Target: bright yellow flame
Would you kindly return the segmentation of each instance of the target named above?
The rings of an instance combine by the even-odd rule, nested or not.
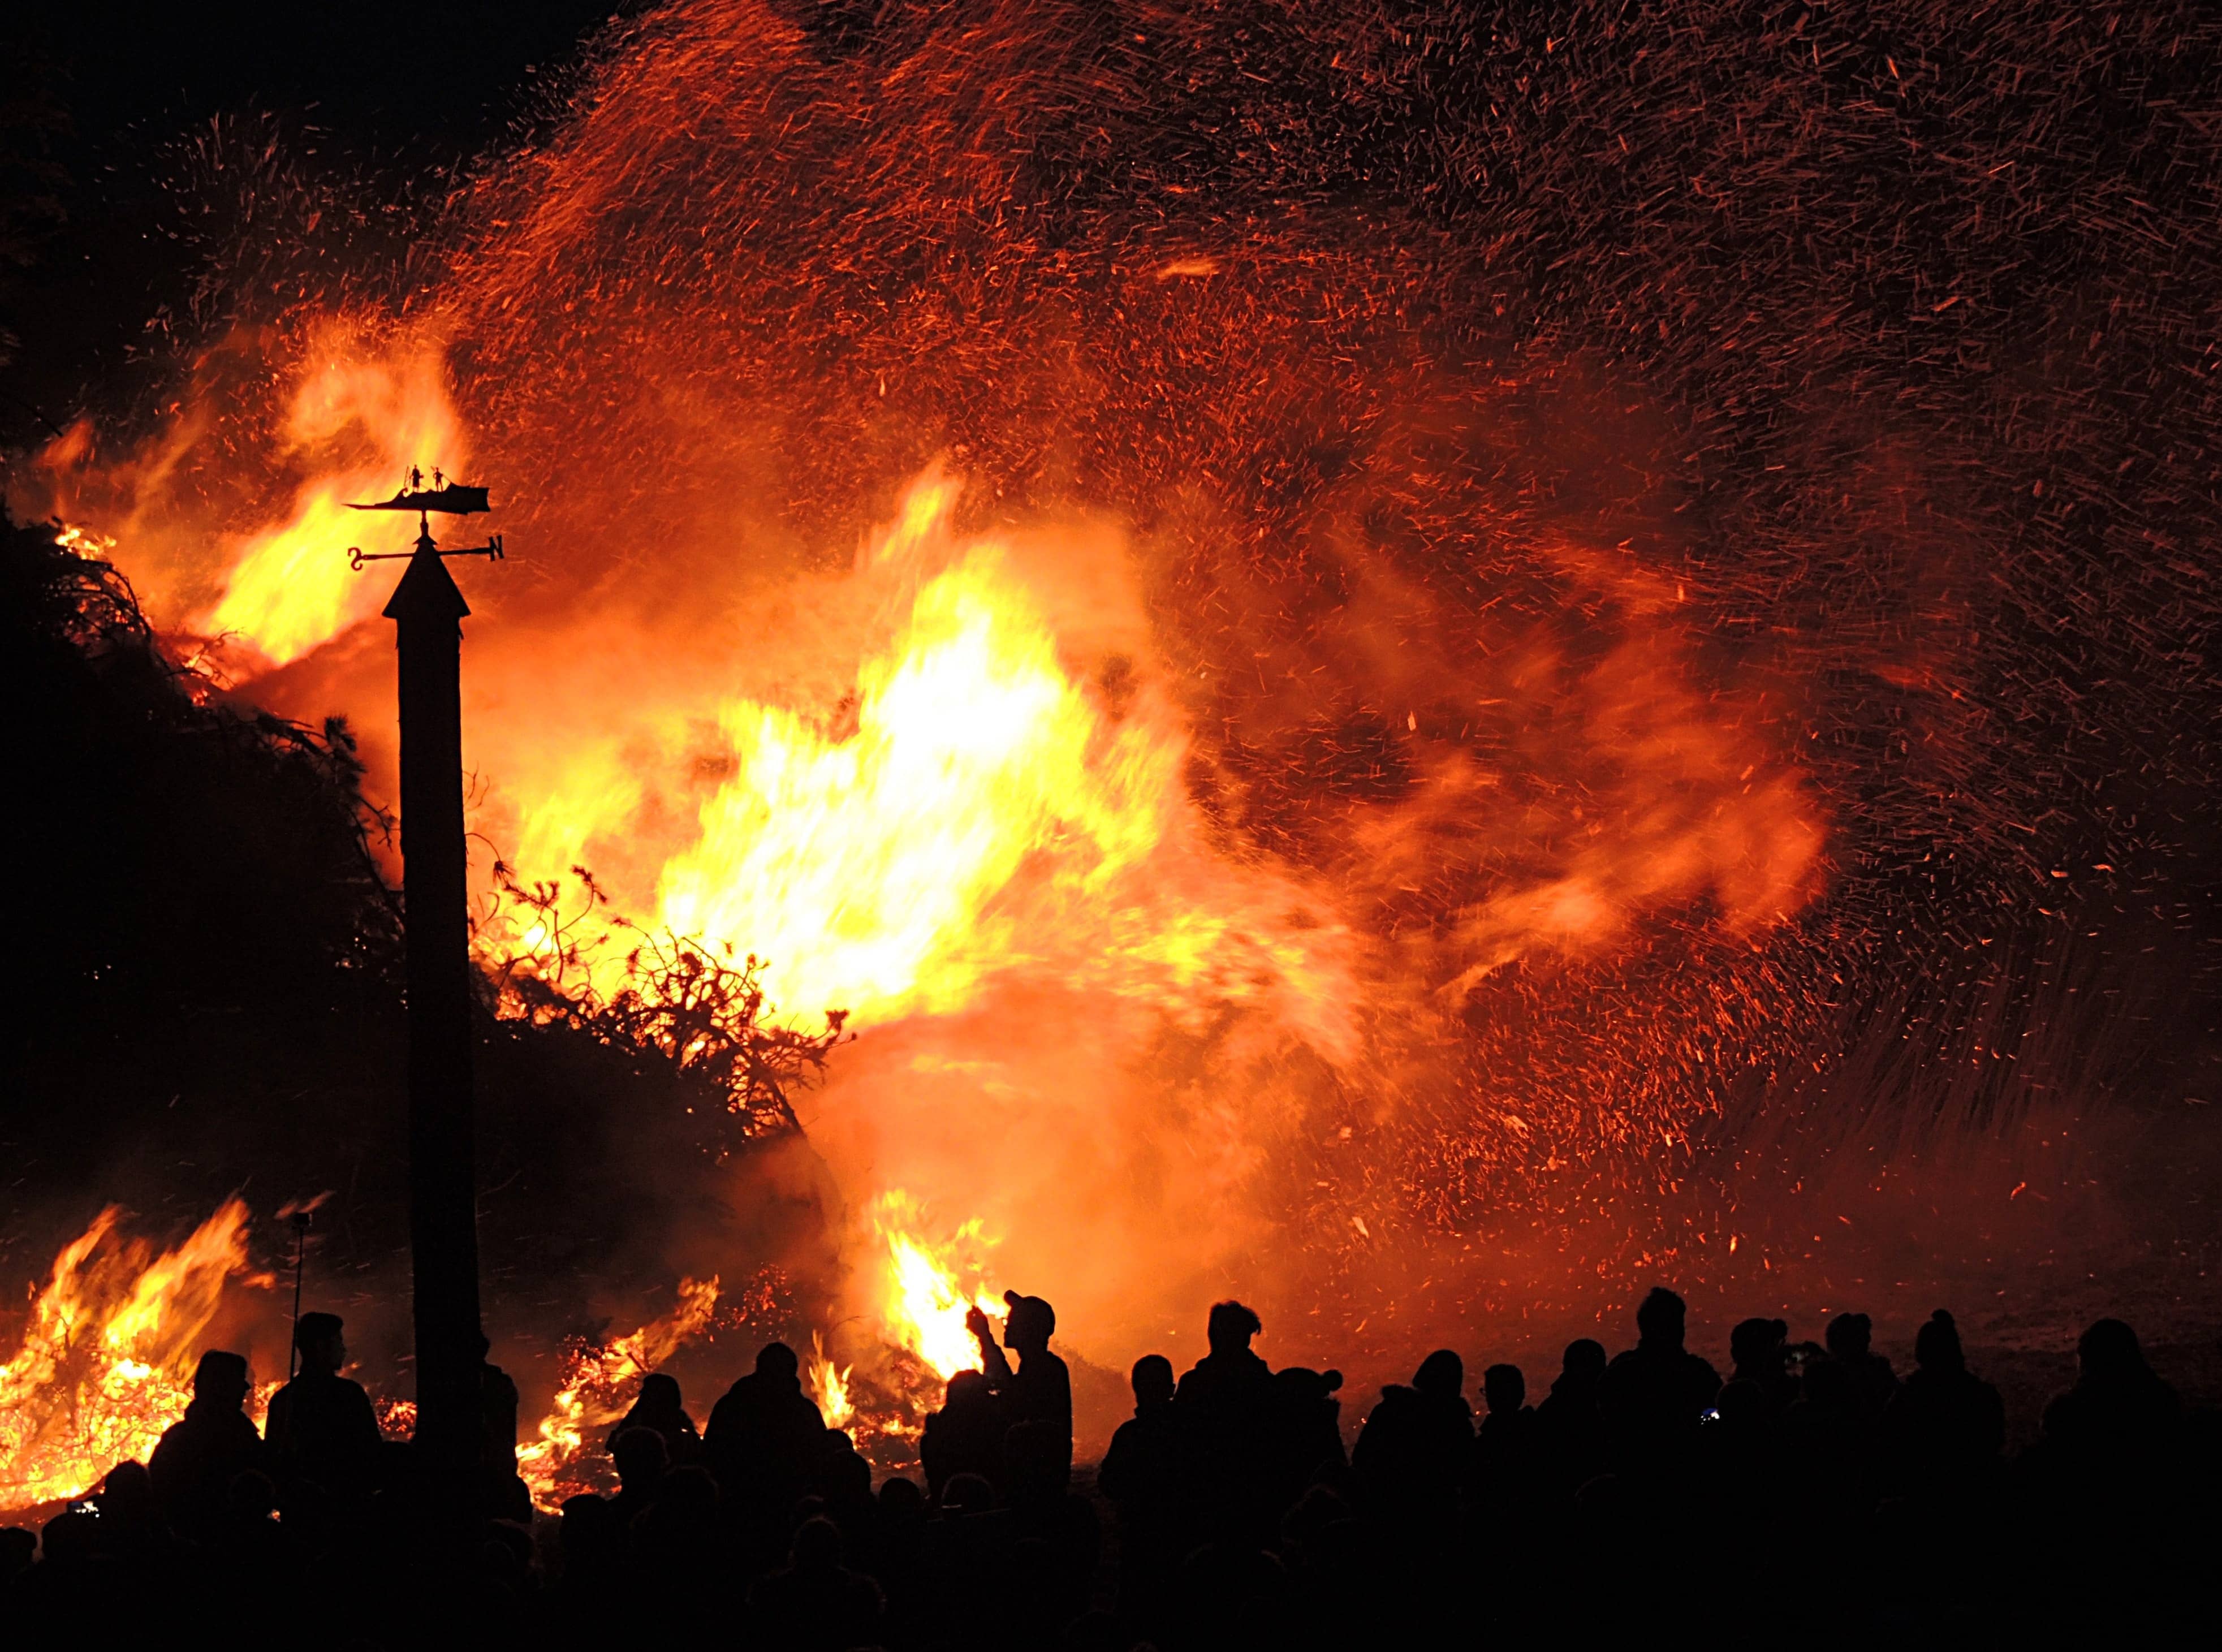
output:
[[[857,1415],[849,1385],[853,1366],[838,1367],[825,1354],[820,1337],[813,1332],[812,1358],[807,1373],[808,1386],[828,1429],[845,1429]]]
[[[55,534],[54,543],[87,560],[104,561],[116,548],[119,542],[114,537],[78,525],[66,525]]]
[[[676,831],[643,776],[660,765],[700,772],[700,725],[650,710],[630,735],[581,740],[524,778],[514,792],[518,865],[535,878],[608,853],[638,868],[637,894],[653,880],[656,928],[756,953],[775,1009],[804,1015],[842,1008],[861,1027],[967,1008],[993,976],[1018,973],[1149,1002],[1177,1017],[1207,1017],[1221,1004],[1270,999],[1321,1049],[1344,1053],[1352,1043],[1346,937],[1285,879],[1228,862],[1215,847],[1183,782],[1190,742],[1179,710],[1146,670],[1107,654],[1101,677],[1064,650],[1041,563],[995,540],[960,541],[950,529],[959,483],[931,471],[914,484],[859,575],[896,594],[890,634],[857,664],[853,695],[832,716],[732,696],[715,711],[728,771]],[[608,994],[630,941],[594,951],[598,919],[580,926],[595,986]],[[530,954],[534,944],[490,931],[486,945]]]
[[[587,1465],[603,1432],[625,1415],[639,1378],[651,1372],[707,1323],[718,1302],[719,1282],[714,1275],[707,1280],[681,1279],[674,1310],[626,1335],[599,1346],[580,1341],[568,1354],[549,1413],[538,1423],[535,1439],[518,1449],[518,1467],[537,1506],[548,1512],[558,1511],[566,1497],[599,1489]]]
[[[935,1247],[912,1230],[922,1224],[924,1212],[901,1190],[893,1190],[876,1202],[872,1224],[886,1247],[887,1272],[882,1317],[892,1341],[910,1350],[945,1380],[963,1370],[982,1368],[977,1343],[965,1325],[968,1311],[976,1307],[995,1318],[1004,1314],[1004,1303],[977,1280],[981,1271],[977,1251],[990,1244],[976,1218],[962,1224],[946,1243]],[[976,1281],[969,1286],[962,1281],[967,1274]]]
[[[1064,668],[1050,624],[997,545],[979,543],[924,584],[893,647],[859,667],[855,732],[838,739],[793,711],[741,700],[720,715],[737,771],[701,807],[700,839],[664,865],[660,890],[662,921],[679,933],[737,939],[771,962],[779,1002],[799,1009],[843,1008],[870,1019],[961,1007],[985,970],[1024,953],[1025,941],[991,905],[1033,857],[1049,877],[1052,895],[1094,891],[1151,852],[1178,793],[1177,751],[1140,726],[1115,727]],[[913,490],[882,558],[909,554],[919,538],[938,531],[952,489],[934,479]]]
[[[120,1460],[146,1460],[165,1429],[185,1414],[200,1335],[215,1316],[226,1282],[247,1272],[247,1206],[233,1198],[179,1246],[151,1259],[144,1241],[113,1242],[120,1210],[111,1205],[57,1255],[47,1285],[34,1303],[18,1349],[0,1370],[0,1508],[17,1509],[86,1492]]]
[[[294,393],[286,428],[285,455],[316,468],[297,492],[284,524],[249,537],[234,550],[224,592],[198,623],[210,634],[238,635],[278,664],[295,659],[379,608],[392,582],[363,577],[350,569],[345,550],[351,543],[378,550],[399,549],[398,528],[413,527],[404,513],[370,515],[348,511],[345,505],[389,496],[412,465],[459,467],[468,459],[463,432],[449,399],[440,356],[430,349],[381,360],[336,329],[325,343],[323,362],[308,372]],[[342,463],[317,463],[339,441],[348,443],[349,457]]]

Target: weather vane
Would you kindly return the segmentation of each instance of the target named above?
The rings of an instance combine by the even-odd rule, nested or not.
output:
[[[406,559],[425,550],[443,557],[482,556],[493,560],[505,560],[502,537],[493,534],[485,545],[443,550],[436,545],[429,531],[429,513],[463,515],[489,512],[488,488],[455,483],[445,479],[436,467],[432,474],[433,487],[424,490],[422,469],[412,465],[407,485],[389,499],[367,504],[349,503],[348,508],[362,511],[418,511],[420,517],[420,535],[416,547],[408,552],[372,553],[354,546],[348,549],[351,570],[359,571],[367,561]]]

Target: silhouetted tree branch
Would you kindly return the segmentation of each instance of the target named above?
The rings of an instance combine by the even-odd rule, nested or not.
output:
[[[575,1027],[621,1051],[661,1056],[712,1086],[746,1139],[800,1131],[790,1096],[799,1089],[822,1081],[831,1051],[854,1037],[845,1031],[846,1010],[827,1010],[822,1032],[766,1021],[762,958],[668,933],[659,936],[608,908],[607,896],[585,867],[572,867],[587,898],[577,910],[564,911],[560,881],[524,883],[498,860],[496,907],[481,914],[480,933],[527,937],[525,945],[487,963],[487,975],[503,1013]],[[612,972],[602,964],[601,952],[620,933],[637,938]]]

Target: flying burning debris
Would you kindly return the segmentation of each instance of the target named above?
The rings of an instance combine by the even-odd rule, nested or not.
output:
[[[155,1255],[145,1240],[119,1238],[120,1207],[110,1205],[57,1255],[47,1282],[34,1301],[20,1344],[0,1372],[0,1509],[22,1509],[86,1492],[120,1460],[146,1460],[165,1429],[181,1417],[191,1398],[191,1379],[203,1332],[213,1319],[228,1282],[267,1286],[272,1279],[250,1269],[247,1246],[248,1208],[234,1197],[176,1247]],[[267,1385],[258,1392],[257,1404],[267,1404]]]

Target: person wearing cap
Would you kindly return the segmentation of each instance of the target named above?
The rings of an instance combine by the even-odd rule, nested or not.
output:
[[[296,1509],[305,1495],[345,1504],[366,1500],[375,1488],[382,1442],[375,1416],[364,1388],[339,1374],[348,1360],[342,1318],[324,1311],[302,1315],[294,1332],[301,1370],[271,1398],[265,1433],[284,1505]]]
[[[988,1385],[1003,1403],[1005,1428],[1032,1423],[1061,1443],[1058,1485],[1069,1485],[1072,1456],[1073,1423],[1070,1371],[1064,1361],[1047,1347],[1056,1325],[1054,1310],[1045,1299],[1006,1290],[1004,1297],[1008,1310],[1001,1347],[997,1347],[987,1316],[976,1306],[968,1312],[967,1325],[980,1346]],[[1015,1372],[1002,1351],[1005,1347],[1020,1356]]]

